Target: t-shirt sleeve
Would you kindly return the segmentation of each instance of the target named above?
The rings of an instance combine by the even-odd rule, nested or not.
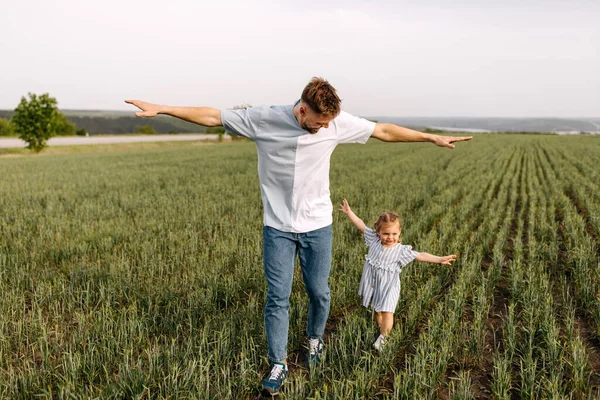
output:
[[[379,239],[376,232],[372,229],[368,227],[365,227],[364,234],[365,241],[368,248],[369,248]]]
[[[412,246],[408,245],[399,245],[402,246],[399,253],[399,261],[403,268],[405,266],[414,260],[419,254],[420,253],[412,250]]]
[[[337,134],[339,143],[358,143],[362,144],[366,143],[369,138],[372,134],[375,128],[376,123],[366,119],[354,116],[343,111],[339,115],[335,120],[338,128]]]
[[[256,137],[262,113],[261,112],[262,107],[253,107],[247,109],[225,110],[221,110],[221,122],[227,132],[233,134],[254,140]]]

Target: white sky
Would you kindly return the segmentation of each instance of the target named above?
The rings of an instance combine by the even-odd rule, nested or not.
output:
[[[267,0],[245,1],[217,0],[111,0],[95,1],[69,0],[3,0],[0,9],[0,109],[14,109],[26,92],[50,93],[63,109],[134,110],[122,100],[134,97],[156,103],[227,108],[239,104],[287,104],[296,100],[312,75],[326,77],[338,90],[345,110],[360,116],[479,116],[600,117],[600,0],[508,0],[489,2],[477,0],[364,1],[352,0],[307,0],[303,1]]]

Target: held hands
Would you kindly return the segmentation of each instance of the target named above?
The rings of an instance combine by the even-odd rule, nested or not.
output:
[[[440,147],[447,147],[451,149],[455,148],[454,142],[467,141],[471,140],[473,136],[465,137],[443,136],[438,135],[434,135],[432,140],[434,144]]]
[[[138,117],[154,117],[160,113],[161,106],[159,105],[146,102],[138,100],[125,100],[126,103],[131,104],[139,108],[143,112],[137,112],[134,114]]]

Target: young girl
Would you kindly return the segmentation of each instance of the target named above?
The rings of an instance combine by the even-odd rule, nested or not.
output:
[[[401,244],[400,237],[401,229],[400,220],[397,214],[389,212],[381,214],[374,226],[374,230],[366,226],[364,222],[354,214],[345,198],[339,210],[345,213],[351,221],[364,235],[368,249],[360,283],[359,294],[363,299],[363,306],[375,309],[375,319],[380,329],[380,334],[373,346],[380,352],[393,325],[393,315],[399,299],[400,289],[400,282],[399,275],[402,268],[416,258],[417,261],[450,265],[456,259],[456,255],[437,256],[422,252],[413,251],[411,246]]]

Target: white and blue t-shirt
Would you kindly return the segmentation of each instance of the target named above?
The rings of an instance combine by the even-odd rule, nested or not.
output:
[[[245,110],[221,110],[222,123],[227,132],[248,138],[255,142],[258,154],[258,169],[261,193],[264,209],[264,225],[286,232],[303,233],[322,228],[331,224],[333,207],[330,199],[329,178],[330,156],[337,145],[343,143],[366,143],[373,132],[376,123],[342,112],[330,122],[328,128],[322,128],[314,135],[301,128],[293,113],[294,105],[253,107]]]

